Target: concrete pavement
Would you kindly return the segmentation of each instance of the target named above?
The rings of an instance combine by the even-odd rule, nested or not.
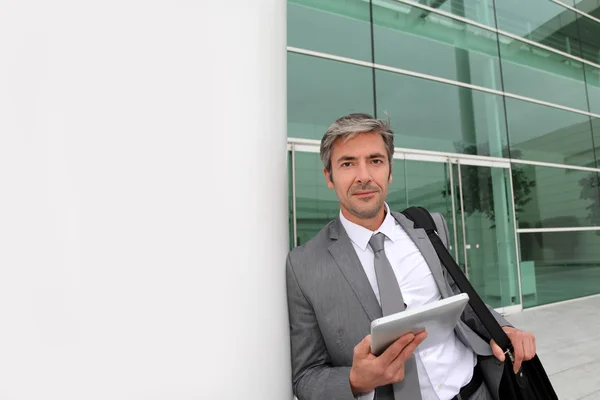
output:
[[[544,366],[551,380],[560,400],[587,400],[600,399],[600,295],[524,310],[519,313],[510,315],[506,317],[515,327],[532,332],[536,337],[538,355]]]

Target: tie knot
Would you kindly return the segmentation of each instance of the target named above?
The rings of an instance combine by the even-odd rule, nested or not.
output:
[[[373,235],[369,241],[369,243],[373,249],[374,253],[376,253],[384,249],[384,247],[385,235],[380,232],[374,235]]]

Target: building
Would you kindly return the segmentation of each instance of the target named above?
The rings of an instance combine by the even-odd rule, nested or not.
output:
[[[332,0],[325,2],[306,0],[289,0],[288,5],[288,140],[292,163],[291,236],[297,245],[309,239],[338,212],[335,195],[325,187],[317,144],[330,123],[349,112],[363,112],[390,119],[396,134],[396,149],[389,203],[396,211],[417,204],[446,215],[454,244],[452,251],[488,303],[505,312],[600,293],[600,185],[598,164],[600,136],[600,1],[534,0],[425,0]]]

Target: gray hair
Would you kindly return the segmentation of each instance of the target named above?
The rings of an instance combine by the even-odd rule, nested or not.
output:
[[[390,174],[391,172],[391,166],[394,149],[394,134],[389,123],[378,119],[374,119],[370,114],[355,113],[344,116],[336,120],[329,128],[321,140],[320,151],[320,156],[324,166],[331,176],[332,169],[331,160],[332,147],[335,141],[340,138],[345,141],[350,139],[362,133],[368,133],[372,132],[379,133],[383,138],[390,164]]]

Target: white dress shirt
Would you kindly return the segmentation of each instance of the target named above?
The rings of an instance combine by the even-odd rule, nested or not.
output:
[[[412,240],[389,212],[389,206],[385,204],[386,216],[381,226],[374,232],[349,221],[340,213],[341,222],[350,238],[376,296],[381,304],[374,265],[374,254],[368,243],[373,234],[380,232],[385,234],[384,251],[394,271],[408,309],[441,299],[441,295],[426,261]],[[459,393],[459,390],[471,380],[477,356],[453,334],[445,343],[421,352],[417,346],[415,353],[419,382],[423,400],[449,400]],[[374,391],[358,397],[362,400],[374,399]]]

